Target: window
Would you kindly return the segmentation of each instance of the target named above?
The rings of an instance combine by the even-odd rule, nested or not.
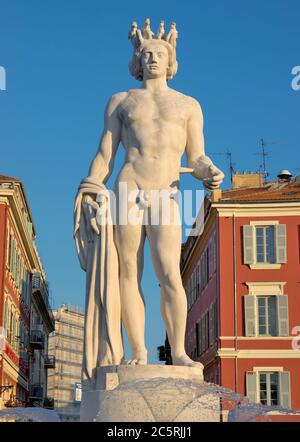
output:
[[[279,377],[278,372],[268,372],[264,373],[259,373],[259,391],[260,403],[264,405],[279,405]]]
[[[258,335],[267,335],[276,336],[277,334],[276,306],[276,296],[260,296],[257,298],[258,316]]]
[[[214,345],[215,342],[218,336],[218,324],[217,307],[217,303],[216,301],[211,304],[209,312],[209,344],[210,346]]]
[[[201,352],[200,345],[200,323],[196,323],[195,327],[196,337],[196,355],[197,357],[200,356]]]
[[[275,235],[274,226],[255,226],[256,236],[256,263],[275,263]]]
[[[289,336],[289,324],[288,301],[288,295],[273,295],[265,296],[247,295],[244,297],[245,319],[245,336]]]
[[[261,222],[252,222],[248,225],[243,225],[243,257],[244,264],[249,264],[251,268],[279,268],[278,264],[282,264],[287,262],[286,241],[286,225],[277,223],[276,221],[267,223]]]
[[[211,279],[213,275],[214,270],[214,266],[213,262],[214,258],[214,251],[213,253],[214,245],[214,240],[212,239],[209,244],[209,250],[208,248],[209,254],[209,266],[208,264],[209,272],[209,279]]]
[[[280,406],[284,408],[291,409],[290,372],[286,371],[282,371],[282,368],[257,367],[252,371],[246,373],[246,394],[250,401],[254,403],[260,403],[264,405],[275,406]]]
[[[196,336],[197,342],[196,341],[197,349],[197,355],[199,356],[209,348],[209,316],[208,311],[207,313],[203,315],[203,316],[197,324],[196,332]]]

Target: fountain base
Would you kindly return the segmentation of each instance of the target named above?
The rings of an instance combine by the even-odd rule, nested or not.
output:
[[[82,399],[80,415],[81,421],[115,422],[167,422],[220,421],[220,406],[219,397],[216,393],[211,391],[204,385],[202,367],[190,367],[159,365],[142,365],[138,366],[120,365],[97,368],[96,384],[92,387],[88,384],[83,384]]]

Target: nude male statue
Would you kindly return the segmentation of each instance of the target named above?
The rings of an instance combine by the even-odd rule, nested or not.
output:
[[[126,183],[129,192],[143,190],[148,193],[154,190],[171,189],[179,184],[181,157],[186,152],[188,165],[197,179],[204,180],[208,190],[219,188],[224,176],[204,153],[203,120],[200,105],[196,100],[170,88],[167,82],[177,71],[176,51],[173,45],[162,39],[144,38],[140,31],[133,34],[134,55],[130,67],[131,73],[143,82],[140,88],[118,93],[110,98],[105,113],[105,122],[98,152],[91,164],[87,181],[105,184],[112,172],[115,154],[121,142],[126,152],[126,159],[115,182],[115,191],[118,199],[118,183]],[[129,364],[147,364],[147,352],[144,340],[145,317],[143,296],[141,290],[141,281],[143,269],[143,253],[145,238],[149,240],[154,267],[161,287],[161,311],[170,343],[173,365],[193,366],[197,364],[186,355],[184,344],[187,310],[187,301],[180,274],[181,225],[150,225],[114,225],[114,236],[119,262],[119,279],[122,319],[132,350],[132,355]],[[87,193],[83,199],[90,221],[90,229],[99,235],[99,229],[95,220],[95,198]],[[170,206],[177,211],[177,202],[170,198]],[[150,207],[140,207],[140,211],[150,211],[154,209]],[[131,201],[128,205],[128,210],[136,203]]]

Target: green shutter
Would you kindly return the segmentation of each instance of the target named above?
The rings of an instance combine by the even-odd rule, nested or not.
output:
[[[13,238],[13,255],[12,270],[12,274],[14,281],[15,279],[15,270],[16,254],[15,241]]]
[[[18,261],[17,268],[17,285],[20,290],[20,285],[21,269],[21,259],[19,253],[18,256],[17,263]]]
[[[286,225],[284,224],[279,224],[275,226],[276,236],[276,262],[279,263],[285,263],[287,262],[286,243]]]
[[[13,263],[13,239],[11,233],[10,236],[10,240],[9,238],[10,243],[9,248],[10,246],[10,258],[9,263],[10,273],[12,273]]]
[[[254,248],[253,243],[254,233],[254,229],[252,225],[244,225],[243,228],[243,244],[244,248],[243,252],[244,260],[244,264],[250,264],[254,263]]]
[[[16,242],[14,239],[14,256],[13,271],[13,275],[15,283],[16,283],[16,278],[17,270],[16,272],[17,266],[17,255]]]
[[[11,343],[13,348],[15,347],[15,343],[16,329],[16,323],[15,316],[16,315],[12,314],[12,332]]]
[[[7,336],[8,322],[8,301],[7,297],[5,301],[4,314],[4,326],[6,333]]]
[[[29,273],[30,272],[26,271],[26,300],[25,302],[27,307],[29,307],[30,303],[30,278]]]
[[[246,375],[246,390],[247,398],[248,396],[250,402],[255,403],[257,403],[257,374],[254,372],[247,372]]]
[[[291,402],[290,381],[290,373],[288,372],[279,372],[280,386],[279,391],[280,389],[280,404],[282,407],[290,409],[291,407]]]
[[[278,336],[289,336],[289,329],[288,300],[288,296],[286,295],[278,295],[277,297],[276,295],[277,303],[277,314],[278,328]]]
[[[245,321],[245,332],[246,336],[255,336],[256,334],[255,319],[255,310],[256,300],[255,296],[251,295],[247,295],[245,296],[244,297],[244,301]]]

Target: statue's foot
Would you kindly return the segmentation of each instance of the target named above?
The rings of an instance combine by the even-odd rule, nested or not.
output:
[[[133,352],[132,358],[126,362],[128,366],[129,365],[146,365],[147,363],[147,351],[136,351],[138,352]]]
[[[147,365],[147,359],[141,358],[133,358],[127,361],[127,365]]]
[[[204,367],[202,363],[194,361],[186,354],[179,356],[172,356],[172,359],[173,365],[181,366],[196,367],[203,369]]]

